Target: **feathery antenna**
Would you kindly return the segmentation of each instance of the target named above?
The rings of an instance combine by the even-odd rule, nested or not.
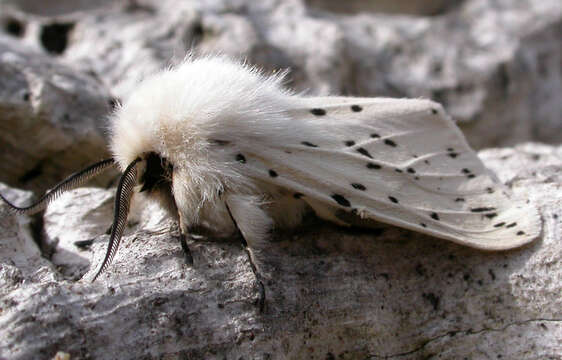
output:
[[[115,166],[115,160],[111,158],[109,159],[105,159],[71,175],[46,192],[38,201],[28,206],[20,207],[13,204],[0,194],[0,199],[7,204],[9,210],[21,215],[29,215],[37,213],[46,208],[47,205],[53,201],[63,193],[81,185],[91,178],[101,173],[111,167]]]
[[[111,233],[109,242],[105,257],[98,270],[92,280],[93,283],[107,268],[111,263],[118,249],[120,242],[126,223],[129,211],[130,203],[134,188],[137,181],[137,170],[136,165],[142,158],[138,158],[130,163],[121,177],[119,182],[115,199],[115,206],[113,223],[111,229]]]

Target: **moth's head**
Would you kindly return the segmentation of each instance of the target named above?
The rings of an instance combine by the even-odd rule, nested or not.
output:
[[[143,161],[139,162],[137,178],[141,187],[139,191],[149,194],[153,194],[157,192],[166,191],[170,191],[171,187],[173,171],[173,164],[156,152],[149,152],[144,154],[139,158]]]

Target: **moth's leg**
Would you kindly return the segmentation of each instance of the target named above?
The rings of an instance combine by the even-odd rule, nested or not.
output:
[[[159,194],[163,203],[166,204],[168,210],[170,214],[175,214],[175,220],[177,221],[180,233],[179,240],[184,254],[184,258],[186,265],[193,265],[193,258],[190,250],[187,244],[186,240],[189,233],[187,224],[186,220],[182,214],[182,212],[178,206],[178,201],[176,201],[176,196],[174,195],[174,191],[173,184],[175,184],[174,180],[176,179],[176,174],[175,171],[172,175],[172,187],[167,191],[161,191]]]
[[[250,265],[255,276],[259,291],[259,297],[258,304],[260,312],[264,312],[266,295],[261,275],[255,258],[254,249],[259,249],[266,237],[268,237],[273,225],[271,218],[258,206],[254,198],[242,196],[227,196],[225,199],[225,206],[235,227],[242,237],[242,242],[249,259]]]
[[[317,217],[331,222],[341,226],[348,227],[351,225],[342,219],[342,217],[336,215],[337,211],[335,207],[329,206],[322,202],[307,198],[306,202],[311,206],[315,213]]]
[[[184,254],[184,258],[186,265],[193,265],[193,258],[190,250],[187,244],[186,240],[188,232],[187,227],[184,222],[182,218],[181,212],[178,211],[178,221],[180,232],[179,240]]]

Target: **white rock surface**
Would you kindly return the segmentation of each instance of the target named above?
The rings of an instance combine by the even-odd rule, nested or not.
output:
[[[53,46],[62,60],[86,73],[95,73],[120,99],[128,94],[143,75],[181,61],[187,52],[220,52],[244,57],[270,71],[290,68],[288,84],[297,90],[317,94],[347,94],[363,96],[424,97],[441,102],[461,125],[472,145],[478,148],[510,145],[529,140],[554,143],[562,142],[562,72],[561,66],[562,2],[558,0],[471,0],[446,2],[439,0],[349,2],[301,0],[230,1],[222,0],[185,1],[161,0],[116,1],[96,0],[85,6],[83,2],[60,2],[59,18],[37,18],[31,15],[23,15],[27,31],[20,36],[25,42],[53,53]],[[19,8],[37,13],[44,4],[38,1],[35,11],[29,0],[20,3]],[[6,10],[5,22],[22,14]],[[45,41],[44,33],[53,33],[52,41]]]
[[[350,14],[365,12],[399,14],[424,15],[436,15],[441,14],[461,4],[463,0],[407,0],[403,1],[389,0],[378,0],[374,1],[354,0],[341,1],[335,0],[305,0],[309,7],[321,9],[332,12]]]
[[[316,220],[291,234],[280,234],[260,259],[271,279],[266,285],[267,303],[265,313],[260,313],[254,303],[258,298],[257,287],[246,255],[236,240],[219,242],[204,240],[191,243],[196,266],[184,266],[180,246],[163,214],[142,204],[143,220],[151,228],[134,227],[124,239],[112,266],[95,284],[86,280],[105,253],[107,235],[98,236],[90,251],[80,251],[70,245],[63,250],[94,261],[89,273],[80,281],[64,280],[53,267],[47,267],[51,280],[39,277],[12,286],[0,297],[0,356],[12,359],[49,359],[60,350],[76,358],[115,359],[161,358],[172,359],[302,359],[417,359],[431,357],[485,359],[557,359],[562,352],[562,241],[561,211],[562,207],[562,148],[536,144],[527,144],[511,149],[495,149],[479,154],[519,196],[525,196],[540,207],[544,225],[542,237],[524,248],[506,252],[483,252],[401,229],[382,225],[379,231],[345,230]],[[73,192],[63,200],[71,205],[70,212],[83,220],[67,220],[58,210],[48,209],[46,221],[61,229],[61,238],[71,232],[90,237],[103,232],[109,214],[93,214],[108,208],[83,200],[89,191],[103,205],[112,192],[88,189]],[[0,254],[3,269],[9,257]]]
[[[84,276],[90,267],[91,263],[91,253],[85,251],[90,245],[76,246],[76,242],[86,242],[109,232],[113,219],[114,197],[116,189],[82,188],[77,188],[61,195],[58,199],[49,206],[44,215],[44,241],[48,247],[53,249],[50,259],[64,277],[70,280],[78,280]],[[128,227],[124,234],[128,234],[139,229],[146,231],[168,231],[172,225],[169,220],[167,214],[156,203],[145,200],[142,195],[138,195],[134,198],[129,216]],[[104,241],[102,247],[107,246],[107,241]],[[103,255],[96,259],[103,260]]]
[[[10,212],[4,204],[0,202],[0,227],[1,231],[0,240],[0,293],[2,297],[9,293],[16,288],[27,285],[33,282],[38,282],[42,281],[47,282],[53,281],[55,277],[52,266],[49,261],[41,257],[41,252],[33,238],[33,233],[32,220],[27,216],[17,216]],[[9,200],[18,203],[28,201],[32,198],[32,193],[11,188],[0,182],[0,193]],[[0,305],[0,315],[5,308]]]
[[[40,194],[67,176],[88,164],[108,157],[104,136],[105,119],[109,110],[109,95],[100,83],[91,78],[61,64],[38,52],[34,51],[0,33],[0,116],[0,180],[13,185],[17,184]],[[105,185],[110,181],[111,176],[102,176],[96,180],[98,185]]]
[[[102,234],[111,226],[114,196],[114,191],[91,188],[78,188],[64,194],[47,208],[44,219],[45,242],[54,249],[51,259],[52,263],[57,266],[59,271],[67,278],[78,280],[85,274],[90,265],[89,254],[85,255],[73,244],[77,241],[86,241]]]

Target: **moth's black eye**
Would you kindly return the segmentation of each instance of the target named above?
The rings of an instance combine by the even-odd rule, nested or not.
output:
[[[151,152],[145,156],[146,168],[140,179],[142,186],[140,192],[154,190],[165,183],[169,183],[173,170],[173,166],[164,158],[160,157],[157,153]]]

